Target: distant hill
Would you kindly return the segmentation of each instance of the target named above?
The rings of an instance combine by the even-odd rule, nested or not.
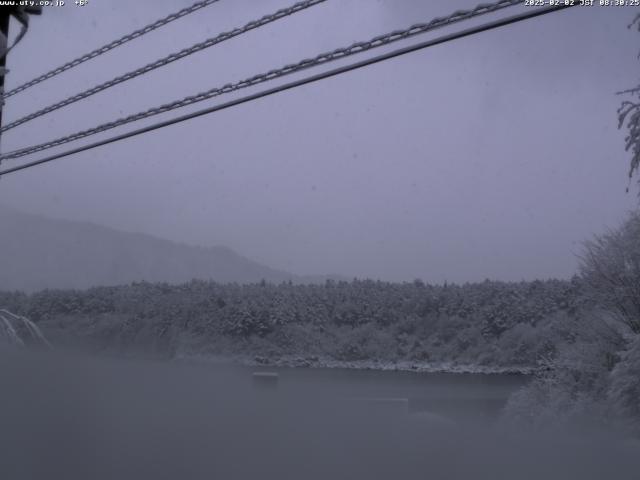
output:
[[[329,277],[318,276],[300,277],[265,266],[241,256],[229,248],[220,246],[207,248],[184,245],[144,234],[124,232],[86,222],[60,220],[19,212],[0,205],[0,290],[21,290],[30,292],[48,288],[87,288],[93,286],[116,285],[140,281],[177,283],[197,279],[244,283],[258,282],[263,279],[272,282],[292,281],[298,283],[322,282]]]

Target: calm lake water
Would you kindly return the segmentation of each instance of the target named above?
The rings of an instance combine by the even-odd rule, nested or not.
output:
[[[598,479],[615,470],[617,479],[633,478],[640,465],[638,450],[626,451],[612,441],[563,439],[497,434],[494,419],[510,394],[528,379],[509,375],[427,374],[349,370],[263,369],[278,373],[277,386],[253,377],[254,368],[101,359],[59,355],[34,355],[0,352],[0,479],[136,479],[358,479],[431,478]]]
[[[278,375],[277,388],[282,395],[287,395],[292,397],[309,395],[318,396],[324,395],[348,399],[385,411],[385,406],[391,411],[395,410],[400,411],[405,410],[409,413],[429,411],[453,420],[466,422],[479,420],[483,421],[495,419],[500,413],[510,395],[530,381],[530,377],[521,375],[500,374],[418,373],[411,372],[346,369],[264,368],[245,369],[247,375],[253,372],[273,372]]]

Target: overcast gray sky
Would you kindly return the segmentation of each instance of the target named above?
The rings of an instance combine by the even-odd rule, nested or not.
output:
[[[124,230],[143,232],[194,245],[226,245],[259,262],[300,274],[329,273],[394,280],[471,281],[487,278],[510,280],[570,276],[575,270],[580,241],[617,224],[637,202],[635,191],[625,194],[628,159],[616,122],[617,92],[638,82],[640,34],[625,28],[639,9],[614,7],[578,7],[446,44],[215,114],[8,176],[0,180],[0,202],[47,216],[91,221]],[[475,1],[330,0],[324,4],[212,48],[3,134],[3,151],[62,135],[398,28],[475,5]],[[8,57],[8,89],[91,49],[191,3],[187,1],[148,1],[89,0],[87,7],[48,8],[41,18],[34,18],[27,36]],[[8,100],[4,113],[5,122],[191,44],[289,4],[286,0],[222,1]]]

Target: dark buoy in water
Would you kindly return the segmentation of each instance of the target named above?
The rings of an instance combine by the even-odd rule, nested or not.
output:
[[[269,389],[273,389],[277,388],[278,384],[279,377],[278,373],[272,372],[254,372],[252,375],[253,384],[254,388]]]

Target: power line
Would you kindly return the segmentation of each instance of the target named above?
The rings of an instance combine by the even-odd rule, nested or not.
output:
[[[200,102],[245,88],[256,85],[313,67],[334,61],[424,33],[465,20],[497,11],[501,9],[521,4],[521,0],[501,0],[491,4],[482,4],[471,10],[459,10],[448,16],[436,18],[427,23],[417,24],[403,30],[399,30],[375,37],[368,41],[355,43],[350,46],[323,53],[311,59],[308,59],[257,75],[232,84],[228,84],[169,103],[82,131],[37,145],[12,151],[0,156],[0,160],[13,159],[48,149],[99,133],[133,122]]]
[[[547,14],[575,6],[571,5],[551,6],[487,23],[474,27],[402,48],[367,59],[294,81],[221,104],[125,133],[28,163],[0,171],[0,177],[7,174],[30,168],[62,158],[139,135],[185,121],[229,108],[298,87],[325,79],[413,52],[451,41]]]
[[[219,1],[220,0],[204,0],[196,2],[192,5],[158,20],[94,50],[62,65],[23,84],[3,94],[1,98],[6,99],[29,88],[58,75],[87,61],[99,56],[128,42],[166,25],[174,21]]]
[[[0,133],[5,132],[20,125],[89,97],[114,86],[142,75],[220,43],[298,12],[326,1],[327,0],[305,0],[248,23],[229,32],[225,32],[189,47],[166,56],[142,67],[122,75],[51,105],[12,122],[0,128]]]

